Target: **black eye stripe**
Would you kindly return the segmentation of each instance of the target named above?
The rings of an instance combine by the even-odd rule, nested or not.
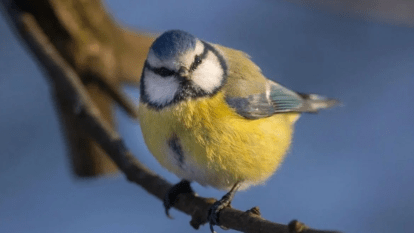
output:
[[[156,74],[162,77],[164,77],[173,76],[177,74],[177,72],[164,67],[159,68],[155,68],[151,66],[147,61],[145,64],[146,69],[147,68]]]
[[[177,75],[177,72],[164,67],[159,68],[155,68],[151,66],[147,61],[145,64],[146,69],[147,68],[156,74],[162,77],[165,77]],[[200,55],[196,55],[192,64],[191,65],[189,70],[192,71],[193,71],[202,63],[203,59],[207,56],[208,50],[206,46],[204,46],[204,49],[202,54]]]
[[[207,56],[208,50],[206,46],[204,46],[204,49],[202,54],[200,55],[196,55],[193,62],[190,67],[190,71],[194,71],[202,62],[205,58]]]
[[[153,72],[163,77],[172,76],[176,74],[176,72],[168,69],[164,67],[159,68],[153,69]]]

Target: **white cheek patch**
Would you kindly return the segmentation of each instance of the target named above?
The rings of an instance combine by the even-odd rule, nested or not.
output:
[[[161,77],[150,70],[146,68],[145,71],[145,76],[144,81],[146,93],[148,95],[149,101],[158,104],[162,105],[171,102],[174,98],[179,88],[179,84],[177,79],[173,76]]]
[[[214,90],[220,86],[222,81],[224,72],[217,56],[213,53],[209,51],[206,56],[201,63],[193,72],[191,77],[192,81],[202,89],[208,93],[212,93]]]

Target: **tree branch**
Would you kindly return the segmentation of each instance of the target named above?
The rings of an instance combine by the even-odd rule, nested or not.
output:
[[[14,27],[46,73],[54,93],[62,98],[59,103],[65,105],[67,110],[76,117],[76,122],[83,132],[97,142],[102,150],[106,152],[115,163],[123,172],[129,180],[141,186],[150,193],[162,200],[172,185],[141,164],[127,149],[119,135],[94,101],[82,75],[88,76],[92,72],[96,80],[102,80],[101,88],[107,86],[106,92],[132,116],[136,116],[134,108],[119,90],[111,79],[104,71],[108,68],[104,65],[91,68],[95,70],[84,72],[89,68],[72,57],[80,54],[69,53],[71,50],[61,44],[74,44],[71,40],[76,37],[58,34],[68,32],[70,27],[75,28],[80,25],[63,24],[53,29],[45,27],[48,23],[40,24],[46,20],[35,16],[33,12],[28,11],[33,1],[21,1],[1,0],[4,10],[10,20],[10,24]],[[245,232],[301,232],[305,233],[328,232],[310,229],[296,221],[292,221],[288,226],[271,222],[262,218],[256,209],[245,212],[231,208],[226,208],[221,212],[219,221],[225,227]],[[207,222],[207,212],[216,199],[199,197],[193,194],[180,195],[174,207],[192,217],[190,224],[197,229],[203,224]],[[142,68],[142,63],[134,66],[133,70],[127,66],[118,66],[119,77],[131,75],[139,75]],[[132,56],[135,51],[138,57],[146,57],[138,54],[148,51],[149,43],[145,43],[133,46],[137,49],[127,56]],[[43,6],[47,9],[56,9],[63,6],[57,1],[52,2],[42,1],[37,1],[42,3],[34,8]],[[124,35],[122,40],[118,38],[117,43],[123,44],[118,46],[128,47],[129,39],[140,36],[127,31],[127,36]],[[105,59],[105,53],[98,56],[96,60]],[[97,25],[89,24],[90,30],[95,30]],[[120,56],[121,61],[115,59],[118,64],[123,62]],[[117,50],[109,46],[109,50]],[[109,17],[100,15],[104,18],[110,19]],[[109,25],[115,25],[108,20]],[[117,31],[124,30],[118,27]],[[118,78],[124,81],[129,79]],[[97,47],[102,46],[98,42]],[[51,36],[55,37],[53,42]],[[129,81],[134,81],[131,77]]]

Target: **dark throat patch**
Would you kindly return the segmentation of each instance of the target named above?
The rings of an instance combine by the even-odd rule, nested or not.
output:
[[[175,134],[169,139],[168,144],[170,148],[174,153],[175,158],[178,162],[178,166],[179,164],[180,168],[182,168],[184,164],[184,153],[182,147],[178,138]]]

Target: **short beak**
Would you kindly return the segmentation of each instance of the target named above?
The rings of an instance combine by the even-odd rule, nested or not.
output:
[[[189,79],[189,72],[187,68],[183,66],[181,66],[178,72],[178,75],[186,79]]]

